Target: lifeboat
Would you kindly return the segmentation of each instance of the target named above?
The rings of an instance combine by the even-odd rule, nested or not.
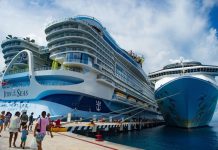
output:
[[[115,94],[117,97],[125,98],[125,100],[127,96],[124,94],[120,92],[116,91]]]
[[[135,104],[136,100],[136,99],[130,96],[129,95],[127,99],[131,102],[134,102]]]

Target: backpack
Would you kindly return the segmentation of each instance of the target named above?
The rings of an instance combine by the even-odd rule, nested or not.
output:
[[[28,122],[28,116],[25,114],[21,115],[21,119],[20,117],[21,121],[22,122]]]

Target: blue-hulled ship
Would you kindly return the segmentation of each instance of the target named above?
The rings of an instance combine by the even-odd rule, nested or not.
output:
[[[149,73],[150,80],[155,83],[155,97],[157,101],[160,110],[165,120],[168,125],[188,128],[195,127],[204,126],[208,125],[212,118],[216,107],[218,95],[217,88],[217,84],[215,78],[218,74],[218,67],[209,65],[203,65],[199,62],[195,62],[184,62],[172,64],[166,66],[161,70],[155,72]]]

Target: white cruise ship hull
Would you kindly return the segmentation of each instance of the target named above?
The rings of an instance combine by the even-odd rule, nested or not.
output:
[[[114,118],[120,118],[124,116],[130,116],[142,110],[141,106],[138,106],[127,101],[122,101],[113,98],[114,92],[115,87],[111,84],[103,80],[96,79],[96,73],[91,71],[85,74],[78,73],[73,71],[61,70],[47,70],[43,71],[35,71],[35,77],[29,78],[28,73],[13,74],[11,77],[10,75],[3,77],[11,82],[22,81],[22,86],[15,87],[11,87],[7,88],[7,85],[0,88],[1,97],[0,98],[0,111],[9,111],[13,113],[16,111],[20,111],[27,110],[28,114],[34,112],[34,117],[38,117],[42,111],[47,111],[53,116],[65,116],[69,113],[72,113],[73,117],[81,117],[87,119],[94,117],[99,118],[113,116],[117,116]],[[148,110],[141,113],[137,115],[147,119],[156,117],[158,115],[156,113]],[[127,114],[123,113],[129,109],[133,109],[138,108],[134,111],[132,111]],[[66,81],[72,84],[70,85],[62,81]],[[122,113],[121,109],[124,109]]]

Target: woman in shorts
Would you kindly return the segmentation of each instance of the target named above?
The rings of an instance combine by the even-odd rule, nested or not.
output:
[[[38,146],[38,150],[42,150],[42,142],[46,134],[46,130],[49,126],[49,122],[47,118],[46,117],[46,113],[44,110],[41,114],[41,118],[38,119],[36,124],[35,127],[34,132],[34,136],[36,139],[37,144]]]
[[[16,147],[16,143],[15,145],[17,139],[18,133],[20,130],[20,112],[16,112],[14,116],[12,117],[11,122],[9,126],[9,131],[10,135],[9,140],[9,147],[11,147],[11,144],[13,136],[14,136],[13,146]]]
[[[11,113],[9,112],[7,112],[5,116],[4,129],[5,131],[8,126],[9,126],[11,117]]]

